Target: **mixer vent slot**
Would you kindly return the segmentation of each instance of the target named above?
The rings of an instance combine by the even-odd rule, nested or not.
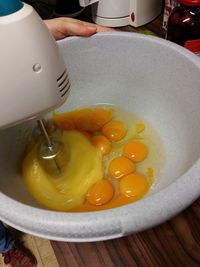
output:
[[[57,80],[59,89],[61,94],[61,97],[65,96],[68,91],[69,91],[70,87],[70,83],[68,75],[66,69],[62,74]]]

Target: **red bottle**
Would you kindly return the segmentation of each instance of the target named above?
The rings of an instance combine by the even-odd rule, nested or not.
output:
[[[197,54],[200,54],[200,0],[179,0],[180,5],[177,7],[175,7],[170,15],[168,20],[167,39],[178,44],[183,46],[193,52]]]

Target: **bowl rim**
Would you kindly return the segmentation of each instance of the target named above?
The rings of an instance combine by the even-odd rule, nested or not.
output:
[[[186,172],[175,181],[163,189],[136,202],[112,209],[92,212],[79,212],[75,213],[69,212],[62,212],[47,210],[40,208],[32,207],[15,200],[0,192],[0,219],[4,222],[17,229],[32,235],[59,241],[84,242],[107,240],[127,235],[133,233],[141,231],[159,224],[169,219],[187,207],[199,197],[200,193],[200,159],[198,159]],[[148,36],[136,33],[114,32],[106,32],[97,34],[89,38],[96,38],[109,36],[133,38],[155,42],[166,46],[177,51],[194,63],[200,69],[200,59],[191,52],[173,43],[154,36]],[[69,37],[58,42],[61,45],[85,37]]]

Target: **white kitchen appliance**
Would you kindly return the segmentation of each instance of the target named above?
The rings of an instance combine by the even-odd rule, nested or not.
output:
[[[160,14],[162,7],[162,0],[79,0],[80,6],[85,7],[91,5],[92,9],[92,17],[94,22],[100,25],[112,27],[119,27],[129,25],[136,27],[146,24],[150,22]]]
[[[1,40],[0,49],[0,73],[1,77],[0,86],[0,129],[15,125],[29,119],[42,117],[43,115],[61,105],[66,99],[68,95],[70,86],[68,76],[64,62],[61,57],[55,40],[51,35],[44,23],[31,6],[23,3],[19,0],[0,0],[0,36]]]

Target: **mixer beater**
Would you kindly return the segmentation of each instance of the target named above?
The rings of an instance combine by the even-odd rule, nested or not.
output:
[[[58,176],[62,174],[62,172],[68,161],[68,151],[65,144],[62,142],[50,137],[46,128],[45,122],[43,118],[38,120],[38,125],[40,129],[43,136],[43,138],[38,147],[38,151],[37,152],[38,158],[44,169],[52,176]]]

